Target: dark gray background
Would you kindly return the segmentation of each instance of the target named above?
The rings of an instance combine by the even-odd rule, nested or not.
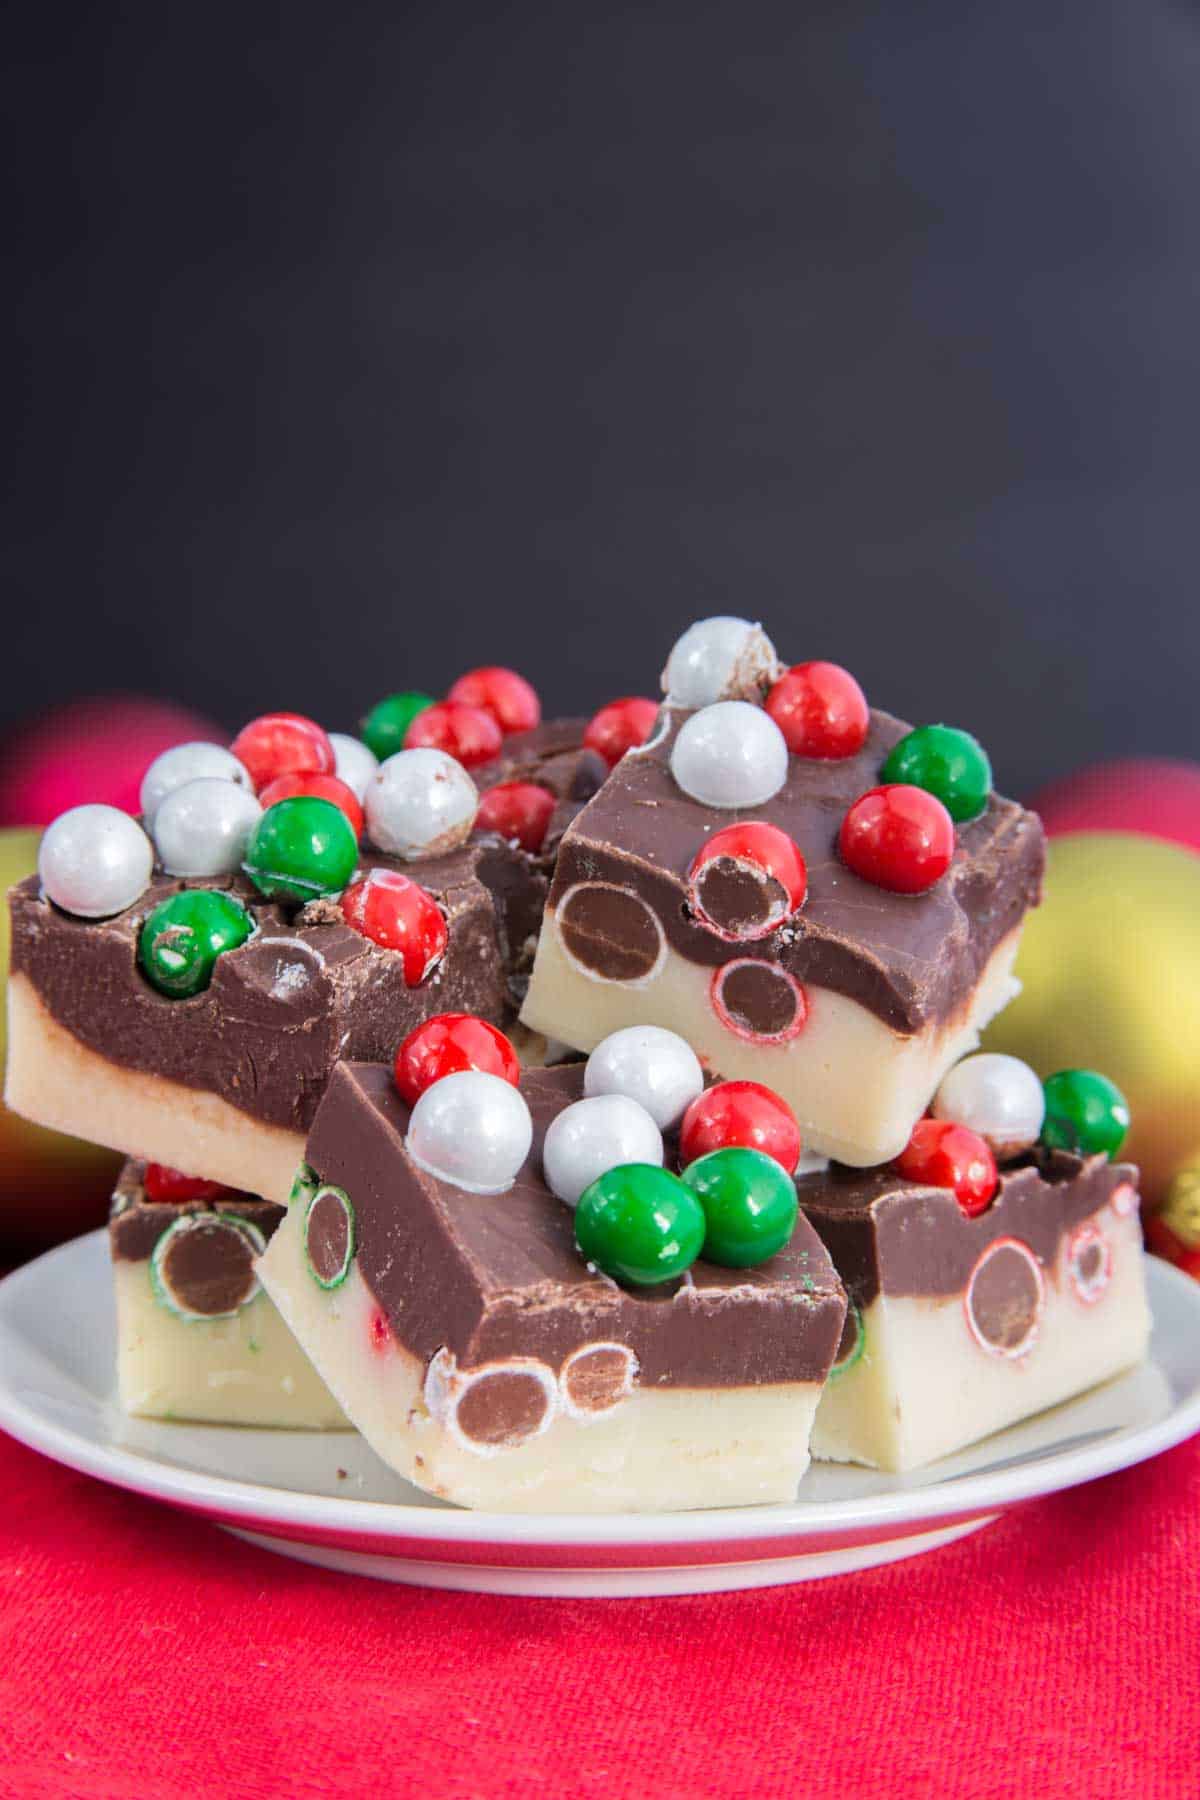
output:
[[[1184,4],[702,4],[464,6],[10,9],[3,88],[12,193],[2,583],[10,619],[0,697],[3,720],[74,690],[143,689],[194,700],[235,724],[264,707],[295,707],[344,727],[380,692],[408,684],[438,691],[467,663],[508,659],[532,675],[557,710],[650,688],[671,638],[694,615],[725,609],[763,618],[786,656],[843,659],[883,705],[975,728],[1012,791],[1110,750],[1195,752],[1200,381],[1200,19]]]

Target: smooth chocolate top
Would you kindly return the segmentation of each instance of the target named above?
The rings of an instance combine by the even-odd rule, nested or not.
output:
[[[111,919],[96,922],[66,915],[42,897],[36,875],[11,890],[11,967],[29,979],[49,1013],[81,1042],[118,1066],[163,1077],[218,1096],[258,1120],[299,1131],[307,1129],[335,1062],[340,1056],[390,1058],[401,1038],[425,1017],[444,1010],[470,1011],[501,1025],[507,1016],[509,940],[523,941],[539,913],[545,882],[525,857],[493,838],[483,838],[447,855],[412,864],[364,851],[359,867],[390,866],[409,874],[432,893],[446,913],[450,933],[446,955],[431,977],[416,990],[406,987],[400,955],[376,945],[343,922],[336,902],[316,902],[296,913],[263,899],[242,875],[192,882],[159,875],[133,907]],[[143,976],[136,957],[140,924],[169,895],[192,887],[217,888],[235,895],[254,915],[257,931],[245,944],[220,956],[209,988],[190,999],[172,999],[158,993]]]
[[[639,1359],[642,1385],[700,1387],[822,1380],[831,1364],[846,1312],[842,1286],[818,1237],[801,1219],[789,1246],[757,1268],[732,1271],[699,1261],[681,1281],[632,1292],[589,1270],[574,1245],[573,1213],[548,1190],[541,1175],[541,1145],[550,1120],[583,1093],[581,1065],[529,1072],[520,1083],[535,1122],[532,1152],[511,1190],[498,1196],[475,1196],[433,1177],[411,1164],[403,1145],[410,1111],[397,1095],[386,1066],[342,1063],[335,1072],[309,1138],[307,1158],[321,1179],[345,1188],[355,1208],[358,1268],[402,1344],[426,1361],[446,1347],[464,1369],[524,1355],[558,1370],[572,1353],[589,1344],[625,1344]]]
[[[860,1170],[833,1164],[826,1172],[801,1178],[797,1185],[801,1207],[823,1240],[853,1300],[866,1305],[880,1292],[901,1296],[948,1296],[964,1289],[983,1250],[998,1239],[1013,1238],[1028,1246],[1046,1269],[1054,1265],[1062,1237],[1103,1208],[1121,1184],[1137,1187],[1138,1171],[1130,1165],[1112,1164],[1102,1154],[1083,1158],[1064,1152],[1035,1151],[1001,1171],[997,1193],[988,1208],[976,1218],[965,1218],[951,1190],[912,1183],[891,1168]]]
[[[670,747],[688,712],[664,709],[665,735],[653,748],[627,754],[563,838],[551,894],[554,906],[578,883],[610,882],[635,893],[651,905],[674,951],[708,968],[745,955],[779,963],[799,981],[827,987],[856,1000],[900,1034],[914,1034],[963,1010],[992,952],[1039,899],[1044,857],[1042,829],[1035,815],[994,794],[979,818],[958,826],[955,858],[946,876],[924,895],[893,894],[862,879],[842,864],[836,847],[841,822],[852,801],[879,783],[885,757],[910,726],[876,710],[863,751],[841,761],[791,758],[784,788],[762,807],[737,811],[715,810],[689,798],[675,783],[669,768]],[[696,853],[714,831],[751,817],[775,824],[794,838],[807,862],[808,892],[802,910],[770,936],[748,944],[727,942],[703,926],[687,906],[687,874]]]

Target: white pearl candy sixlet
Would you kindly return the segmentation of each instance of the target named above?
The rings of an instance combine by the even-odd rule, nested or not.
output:
[[[84,804],[65,812],[48,827],[39,846],[38,869],[43,891],[56,906],[81,918],[111,917],[132,905],[148,887],[153,871],[153,846],[138,822],[117,808],[100,804]]]
[[[695,622],[675,643],[662,676],[662,691],[677,705],[697,709],[722,700],[744,698],[757,690],[761,679],[772,676],[778,665],[776,650],[759,625],[738,617],[718,616]]]
[[[462,1189],[479,1194],[499,1194],[509,1189],[529,1153],[532,1141],[532,1122],[528,1106],[520,1091],[501,1077],[471,1069],[442,1077],[421,1094],[411,1114],[405,1144],[411,1159],[428,1173]]]
[[[162,868],[170,874],[187,877],[204,877],[230,874],[241,867],[247,839],[261,814],[261,807],[255,796],[228,780],[202,777],[172,790],[161,802],[153,818],[152,831]]]
[[[147,825],[151,825],[158,808],[169,793],[182,785],[201,778],[221,779],[233,783],[250,794],[254,785],[244,765],[227,749],[209,742],[187,742],[173,747],[162,753],[151,763],[142,780],[140,792],[140,808]]]
[[[472,778],[458,761],[444,752],[430,747],[400,751],[385,760],[366,789],[365,808],[368,836],[378,848],[409,860],[450,850],[465,841],[471,830],[478,806],[478,793]]]
[[[982,1053],[969,1056],[950,1070],[940,1085],[933,1104],[934,1117],[968,1127],[986,1140],[997,1156],[1013,1156],[1038,1141],[1044,1121],[1045,1101],[1043,1085],[1031,1067],[1016,1057],[998,1053]]]
[[[543,1171],[547,1185],[558,1198],[574,1209],[586,1188],[609,1169],[627,1163],[663,1164],[663,1140],[656,1122],[639,1103],[618,1092],[578,1100],[561,1111],[550,1124],[543,1143]]]
[[[359,739],[340,733],[329,733],[329,739],[335,753],[335,773],[355,794],[361,805],[369,783],[379,768],[378,760],[368,746]]]
[[[586,1096],[620,1094],[639,1103],[661,1131],[677,1124],[689,1105],[704,1089],[704,1077],[698,1058],[682,1036],[656,1026],[631,1026],[608,1035],[592,1052],[585,1067],[584,1086]]]
[[[713,808],[738,809],[757,807],[772,798],[785,783],[788,769],[788,746],[776,722],[763,709],[745,702],[731,701],[710,705],[685,720],[672,747],[670,765],[676,784],[691,798]]]

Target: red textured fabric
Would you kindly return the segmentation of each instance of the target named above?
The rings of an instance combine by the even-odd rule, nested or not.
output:
[[[824,1582],[724,1596],[618,1601],[548,1601],[440,1593],[324,1573],[246,1546],[215,1527],[68,1472],[0,1436],[0,1795],[100,1800],[420,1795],[438,1800],[543,1793],[635,1800],[699,1796],[930,1796],[984,1800],[1077,1795],[1089,1800],[1194,1800],[1200,1786],[1200,1439],[1140,1468],[1028,1507],[958,1544],[895,1567]]]

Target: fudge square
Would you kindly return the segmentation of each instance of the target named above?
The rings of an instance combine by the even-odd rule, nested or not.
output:
[[[862,1171],[836,1167],[797,1181],[801,1208],[819,1233],[844,1280],[851,1302],[835,1366],[819,1407],[812,1439],[813,1456],[895,1470],[914,1469],[1086,1389],[1135,1364],[1146,1351],[1149,1326],[1135,1169],[1098,1154],[1085,1157],[1040,1147],[1001,1172],[994,1200],[979,1217],[965,1217],[952,1191],[911,1182],[893,1170]]]
[[[683,1035],[713,1074],[761,1081],[785,1098],[796,1113],[807,1149],[862,1167],[897,1155],[948,1067],[976,1045],[980,1030],[1016,991],[1012,970],[1024,914],[1039,897],[1044,843],[1037,818],[990,792],[976,816],[953,826],[953,853],[946,872],[923,892],[893,892],[849,868],[839,853],[839,829],[856,800],[884,780],[883,766],[911,728],[863,703],[865,740],[856,752],[830,760],[781,751],[781,783],[766,802],[734,808],[704,804],[682,789],[672,768],[680,736],[706,715],[666,705],[652,741],[627,754],[563,836],[522,1019],[527,1027],[585,1051],[623,1025],[655,1024]],[[695,859],[715,833],[746,822],[764,823],[790,839],[803,858],[808,893],[794,910],[780,882],[736,859],[715,856],[693,877]],[[740,724],[772,721],[762,709],[745,704],[707,708]]]
[[[332,1078],[308,1141],[308,1195],[292,1205],[259,1265],[262,1283],[358,1429],[382,1458],[418,1486],[459,1504],[503,1510],[600,1512],[717,1506],[789,1499],[807,1465],[811,1419],[845,1322],[845,1295],[817,1235],[799,1218],[790,1244],[757,1267],[733,1269],[698,1261],[676,1281],[630,1291],[589,1268],[574,1244],[574,1214],[546,1187],[540,1149],[551,1120],[584,1093],[581,1065],[526,1072],[519,1083],[533,1121],[533,1145],[511,1189],[494,1195],[466,1191],[417,1167],[404,1144],[410,1115],[384,1066],[342,1063]]]
[[[348,1422],[257,1281],[253,1263],[285,1215],[282,1208],[251,1195],[222,1190],[201,1198],[204,1184],[181,1180],[172,1170],[150,1169],[130,1160],[123,1169],[114,1193],[109,1229],[117,1323],[117,1380],[120,1405],[129,1414],[221,1424],[319,1429],[348,1428]]]

